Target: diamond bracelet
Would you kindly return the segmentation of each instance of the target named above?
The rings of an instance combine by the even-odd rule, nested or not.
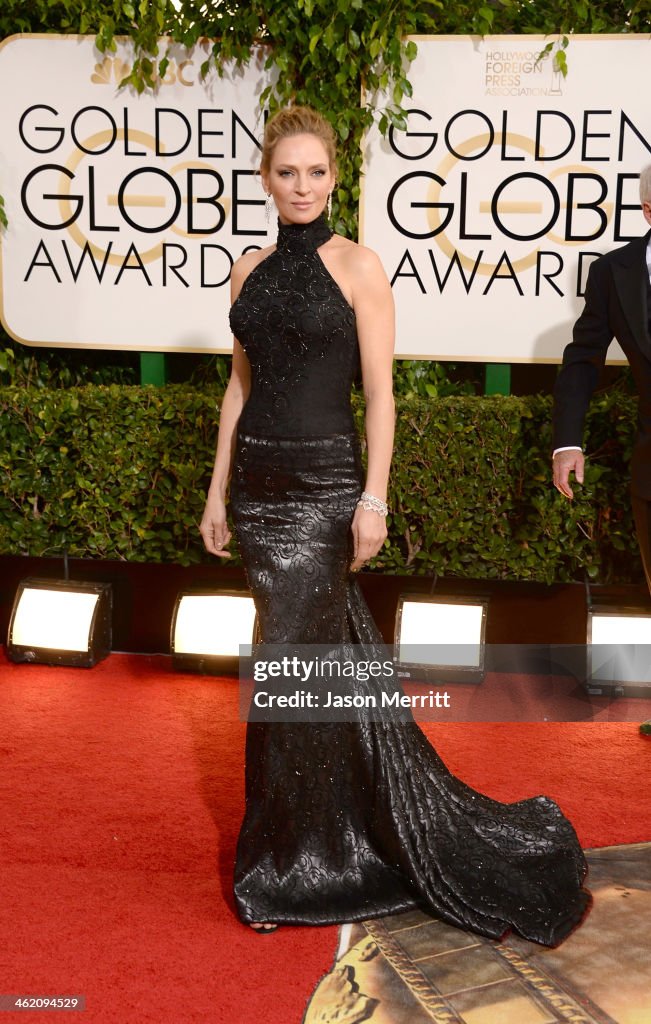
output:
[[[376,497],[364,491],[361,496],[357,504],[365,510],[378,512],[377,513],[382,516],[386,516],[388,513],[388,507],[387,503]]]

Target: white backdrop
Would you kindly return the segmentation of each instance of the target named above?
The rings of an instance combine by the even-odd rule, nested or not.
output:
[[[572,37],[568,53],[569,75],[563,80],[547,62],[535,64],[546,38],[510,37],[419,37],[419,54],[410,69],[409,130],[383,141],[375,129],[366,140],[366,173],[362,180],[361,240],[379,252],[393,285],[397,311],[397,355],[414,357],[519,362],[559,360],[579,310],[588,267],[594,256],[645,231],[636,185],[640,168],[651,159],[651,114],[646,91],[651,42],[640,36]],[[169,70],[155,95],[116,89],[131,60],[127,44],[108,56],[97,53],[91,37],[17,36],[0,43],[0,184],[11,226],[1,236],[2,321],[14,338],[32,344],[166,351],[230,351],[229,276],[232,263],[244,250],[268,243],[261,188],[256,175],[262,126],[258,97],[268,81],[259,52],[244,71],[198,80],[208,49],[173,47]],[[622,358],[614,344],[610,359]]]
[[[259,163],[258,141],[263,129],[258,96],[269,80],[259,51],[244,71],[229,69],[221,80],[214,72],[202,84],[198,69],[209,53],[205,47],[171,49],[171,64],[155,95],[116,88],[130,66],[131,49],[123,43],[115,54],[99,55],[92,37],[46,36],[11,37],[0,46],[0,184],[10,224],[2,239],[2,319],[9,332],[20,341],[35,344],[163,351],[231,351],[232,343],[228,323],[230,269],[234,260],[249,247],[268,244],[261,183],[253,173]]]
[[[498,362],[559,361],[581,307],[587,271],[594,256],[647,231],[638,203],[639,170],[651,160],[651,110],[648,93],[651,41],[645,36],[572,36],[568,51],[569,74],[565,79],[553,72],[550,59],[537,64],[535,59],[549,39],[533,36],[496,37],[416,37],[418,53],[407,74],[414,87],[413,97],[402,102],[409,107],[408,135],[397,132],[384,141],[375,128],[367,139],[360,240],[378,252],[393,284],[397,310],[397,352],[403,356]],[[624,357],[614,342],[608,354],[613,361]]]

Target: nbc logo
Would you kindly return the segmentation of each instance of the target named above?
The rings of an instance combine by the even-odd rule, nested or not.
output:
[[[93,72],[90,77],[92,83],[98,85],[108,85],[112,83],[117,86],[131,73],[132,68],[130,64],[118,57],[113,58],[106,56],[101,63],[96,63]],[[187,78],[187,69],[193,66],[194,62],[190,60],[185,60],[178,63],[171,58],[167,65],[164,76],[160,77],[158,70],[158,65],[155,65],[151,77],[161,85],[172,85],[177,83],[183,86],[190,87],[194,84],[194,79]]]

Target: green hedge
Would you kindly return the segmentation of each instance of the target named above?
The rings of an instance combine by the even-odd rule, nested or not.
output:
[[[547,396],[472,398],[451,398],[436,402],[404,403],[400,409],[393,488],[391,544],[381,562],[393,572],[439,573],[478,578],[535,580],[549,583],[587,577],[596,581],[641,579],[627,487],[627,468],[634,432],[635,402],[618,391],[595,399],[587,424],[588,445],[592,455],[587,465],[585,486],[577,487],[571,504],[551,487],[551,398]]]
[[[392,485],[389,541],[374,564],[384,571],[408,574],[443,574],[480,578],[561,581],[589,577],[600,582],[641,578],[627,491],[627,471],[635,419],[635,400],[617,391],[596,397],[588,420],[589,463],[585,485],[570,505],[550,485],[550,399],[546,397],[452,397],[436,400],[400,399]],[[213,461],[221,393],[174,385],[158,388],[109,385],[57,390],[0,388],[0,554],[58,555],[65,549],[75,557],[191,564],[205,559],[197,529]],[[355,398],[355,413],[362,427],[362,402]]]

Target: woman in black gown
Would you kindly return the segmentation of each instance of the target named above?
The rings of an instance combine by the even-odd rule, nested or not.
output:
[[[230,479],[230,501],[237,536],[265,643],[383,643],[353,573],[379,550],[385,538],[386,495],[393,438],[394,411],[391,384],[394,320],[390,286],[375,253],[332,233],[324,213],[336,174],[334,133],[324,118],[307,108],[295,107],[279,112],[266,126],[261,165],[262,183],[279,211],[277,245],[245,255],[233,266],[231,324],[235,336],[232,374],[222,405],[215,466],[200,531],[208,551],[227,558],[226,492]],[[455,925],[497,938],[512,928],[525,937],[552,946],[561,941],[583,917],[591,898],[582,885],[587,867],[573,827],[553,801],[543,796],[505,805],[477,793],[451,775],[414,721],[335,723],[249,722],[246,743],[246,810],[236,853],[235,898],[241,920],[262,932],[281,924],[326,924],[372,918],[418,907]],[[351,382],[360,366],[366,401],[367,470],[364,476],[350,405]]]

